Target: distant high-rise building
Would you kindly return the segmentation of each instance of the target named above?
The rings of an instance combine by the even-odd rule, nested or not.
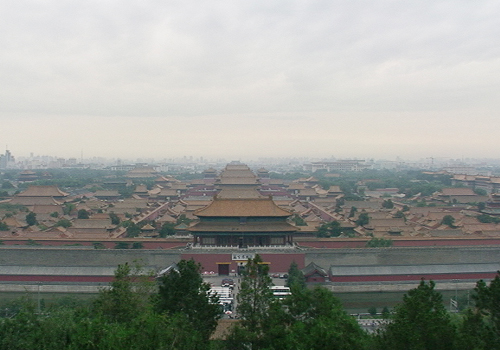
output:
[[[0,169],[5,169],[14,168],[15,166],[15,159],[14,157],[9,150],[6,150],[5,154],[4,155],[0,155]]]

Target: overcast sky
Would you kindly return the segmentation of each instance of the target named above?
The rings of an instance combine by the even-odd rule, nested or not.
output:
[[[237,1],[123,1],[2,0],[0,6],[0,154],[6,145],[15,156],[56,155],[62,157],[98,156],[131,158],[138,157],[166,158],[185,155],[239,159],[286,156],[348,158],[489,157],[500,158],[500,0],[336,1]]]

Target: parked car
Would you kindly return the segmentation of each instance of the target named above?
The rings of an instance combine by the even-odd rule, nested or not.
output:
[[[226,278],[222,280],[221,285],[223,287],[234,287],[234,283],[233,279],[227,278]]]

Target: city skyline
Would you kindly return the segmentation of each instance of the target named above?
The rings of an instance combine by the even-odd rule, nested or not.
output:
[[[282,157],[412,159],[432,157],[467,158],[496,158],[500,141],[495,132],[500,126],[498,92],[500,77],[493,73],[500,69],[500,39],[496,34],[500,19],[500,3],[490,0],[473,2],[425,1],[399,3],[385,0],[376,2],[268,2],[236,3],[227,1],[167,3],[150,1],[143,3],[63,3],[51,1],[35,4],[24,1],[6,2],[0,5],[0,28],[6,34],[1,38],[0,93],[0,144],[5,145],[16,155],[49,154],[65,158],[96,157],[131,159],[145,157],[160,159],[191,155],[198,157],[248,160],[263,157]]]
[[[479,169],[487,173],[500,165],[500,158],[461,158],[439,157],[425,157],[417,159],[407,159],[399,157],[393,160],[381,158],[361,158],[351,157],[343,158],[331,156],[322,158],[314,157],[261,157],[252,159],[240,157],[228,159],[220,157],[216,158],[188,155],[166,158],[157,158],[145,156],[137,158],[125,157],[114,157],[110,158],[90,156],[84,157],[83,153],[78,157],[65,158],[54,155],[41,155],[32,153],[28,156],[17,155],[7,149],[4,154],[0,153],[0,169],[15,170],[25,170],[67,168],[86,166],[101,168],[106,167],[128,170],[135,166],[155,166],[164,171],[169,171],[169,166],[181,166],[177,170],[182,168],[199,170],[208,167],[220,168],[230,163],[248,164],[255,168],[268,167],[282,171],[297,169],[313,172],[319,169],[329,169],[336,164],[342,168],[346,166],[357,168],[353,171],[358,171],[362,169],[419,169],[444,170],[453,173],[472,173],[476,174]]]

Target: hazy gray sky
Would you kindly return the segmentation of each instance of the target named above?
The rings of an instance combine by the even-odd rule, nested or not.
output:
[[[2,0],[0,8],[0,151],[6,144],[15,155],[45,154],[78,158],[82,150],[86,156],[166,158],[185,155],[247,159],[262,156],[359,157],[394,158],[439,157],[500,157],[500,0],[336,1],[189,1],[120,1]]]

